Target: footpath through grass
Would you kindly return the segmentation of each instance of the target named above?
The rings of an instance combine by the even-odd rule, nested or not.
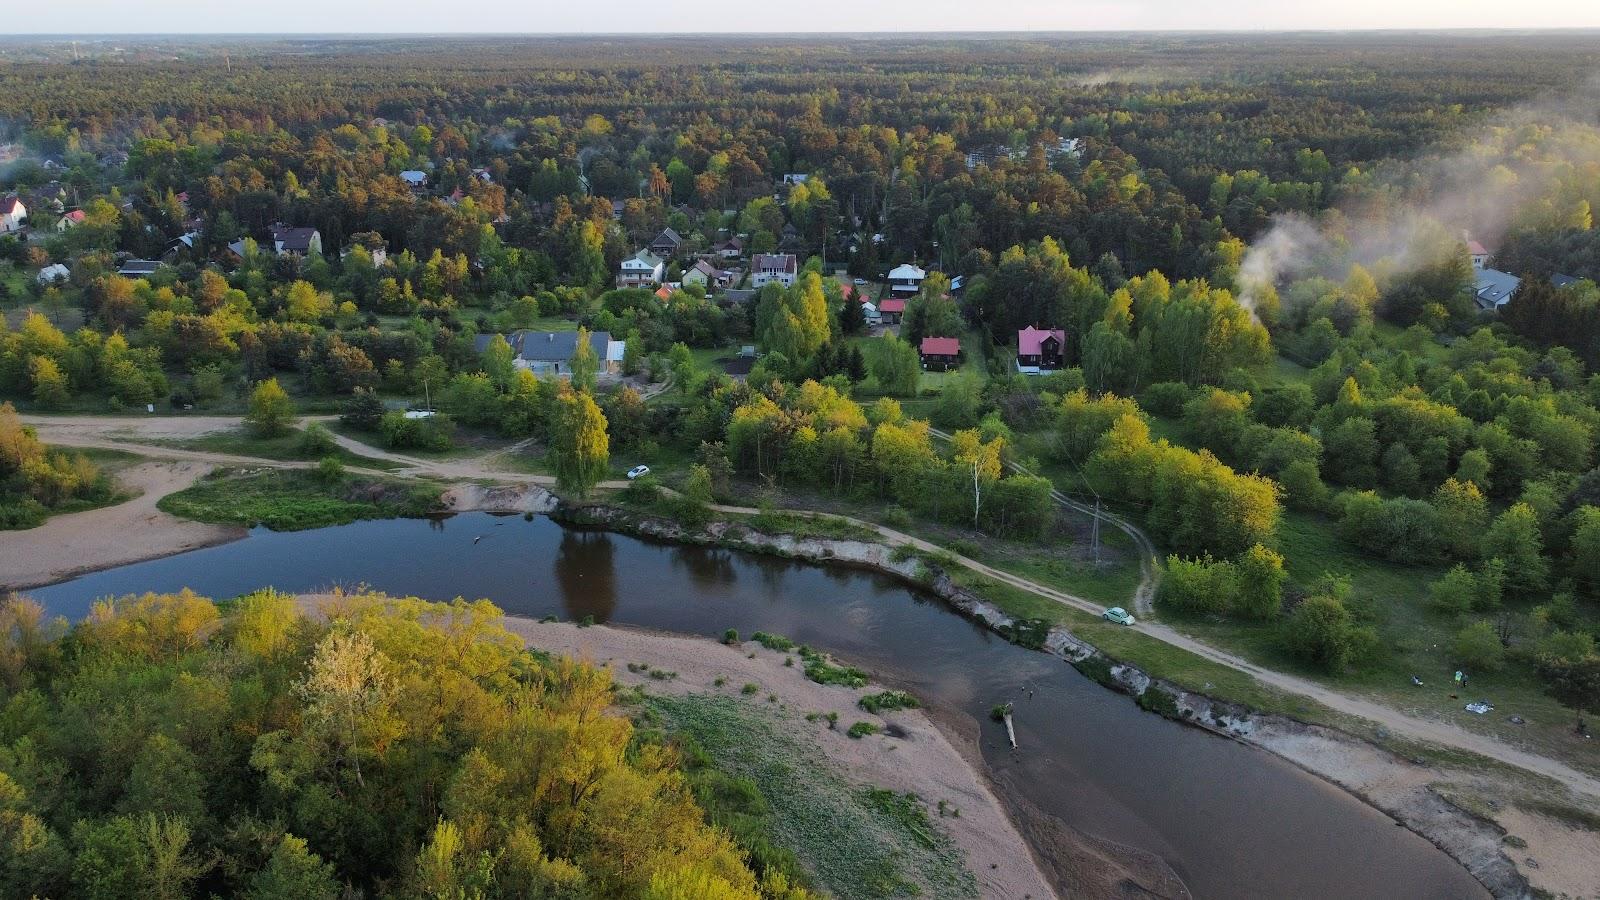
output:
[[[307,447],[303,430],[295,429],[279,437],[266,438],[253,435],[242,427],[181,439],[156,439],[150,443],[185,449],[281,461],[316,461],[331,456],[346,465],[385,470],[397,469],[399,465],[391,461],[358,454],[337,445],[329,447]]]
[[[441,488],[431,483],[351,477],[328,480],[311,471],[273,470],[244,474],[231,470],[219,470],[191,487],[162,498],[157,506],[172,515],[204,522],[252,527],[259,524],[278,531],[302,530],[344,524],[358,520],[423,516],[436,510]]]

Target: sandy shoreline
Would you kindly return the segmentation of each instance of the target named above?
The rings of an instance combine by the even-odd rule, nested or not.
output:
[[[245,528],[200,523],[172,516],[156,508],[160,499],[187,487],[214,468],[207,462],[143,462],[118,472],[115,477],[126,491],[137,493],[132,499],[113,506],[55,516],[36,528],[14,532],[0,532],[0,589],[17,590],[54,583],[87,572],[168,556],[241,538],[248,534]]]
[[[710,640],[629,628],[539,622],[506,616],[504,624],[534,647],[609,668],[618,683],[668,695],[697,694],[741,698],[741,685],[760,684],[760,692],[747,699],[786,718],[785,724],[817,741],[829,765],[850,782],[913,792],[933,803],[941,799],[960,809],[960,817],[935,818],[960,848],[984,898],[1042,898],[1058,896],[1033,859],[1030,848],[983,777],[922,710],[902,710],[873,715],[856,707],[857,697],[881,688],[872,685],[860,690],[818,684],[805,678],[801,668],[784,666],[785,655],[752,642],[730,647]],[[853,740],[845,734],[845,723],[870,721],[891,732]],[[628,669],[628,662],[644,662],[677,675],[662,681]],[[803,719],[806,713],[836,713],[841,724],[837,729]],[[777,705],[766,701],[768,694],[778,697]]]

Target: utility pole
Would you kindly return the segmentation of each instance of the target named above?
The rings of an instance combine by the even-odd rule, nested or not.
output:
[[[1096,567],[1098,568],[1101,560],[1100,553],[1100,499],[1096,495],[1094,510],[1094,516],[1092,528],[1092,542]]]

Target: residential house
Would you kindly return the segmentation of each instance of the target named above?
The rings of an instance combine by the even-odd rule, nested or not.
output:
[[[783,183],[786,186],[800,185],[806,183],[809,179],[809,174],[805,173],[791,173],[783,175]]]
[[[1502,271],[1486,268],[1476,270],[1476,280],[1472,289],[1475,300],[1482,311],[1497,310],[1508,302],[1522,280],[1518,277]]]
[[[514,353],[513,362],[516,368],[542,375],[570,376],[572,359],[577,349],[577,332],[545,332],[517,331],[505,336]],[[590,342],[601,373],[620,374],[626,341],[613,340],[609,332],[590,332]],[[487,348],[493,336],[484,334],[476,336],[475,347],[480,354]]]
[[[36,277],[38,283],[42,285],[49,285],[64,282],[69,278],[70,274],[68,267],[59,263],[42,267]]]
[[[1481,270],[1485,268],[1489,257],[1489,254],[1482,244],[1475,240],[1469,239],[1467,243],[1472,265],[1474,269]]]
[[[917,293],[926,277],[926,271],[910,263],[906,263],[896,267],[889,272],[887,277],[890,284],[891,293],[898,296],[909,296]]]
[[[677,256],[685,240],[671,227],[663,229],[650,243],[649,250],[655,255],[664,259],[670,259]]]
[[[320,255],[322,251],[322,242],[320,233],[315,227],[292,227],[277,223],[271,227],[273,248],[275,253],[280,256],[304,257],[312,255]]]
[[[744,247],[743,241],[735,234],[720,242],[713,248],[715,253],[725,260],[737,259],[743,255]]]
[[[670,301],[674,292],[672,288],[667,285],[663,284],[654,293],[655,297],[665,303]]]
[[[867,300],[861,300],[861,307],[866,324],[871,327],[877,327],[883,324],[882,315],[877,305]]]
[[[895,325],[900,323],[905,311],[906,299],[898,297],[891,297],[883,300],[877,305],[882,325]]]
[[[640,250],[636,255],[622,260],[619,269],[619,274],[616,281],[618,287],[640,287],[661,282],[664,274],[664,262],[649,250]]]
[[[399,173],[399,177],[414,191],[425,189],[428,181],[428,177],[426,172],[419,170],[407,170]]]
[[[1041,330],[1031,326],[1018,331],[1016,366],[1019,373],[1033,375],[1062,368],[1064,364],[1064,353],[1066,345],[1066,333],[1063,329]]]
[[[925,337],[921,342],[919,350],[923,368],[930,371],[947,371],[951,368],[959,366],[961,349],[959,339],[947,337]]]
[[[707,290],[723,285],[723,273],[706,261],[702,259],[696,261],[694,265],[684,272],[681,282],[686,285],[697,284]]]
[[[754,254],[751,264],[751,284],[759,289],[769,283],[778,283],[786,287],[792,286],[797,278],[798,268],[798,258],[793,254],[782,253],[778,254]]]
[[[72,210],[65,213],[58,221],[56,225],[56,230],[63,233],[83,223],[86,214],[81,210]]]
[[[1559,289],[1566,288],[1578,283],[1581,279],[1575,276],[1558,273],[1551,275],[1551,285]]]
[[[28,210],[19,197],[15,196],[0,198],[0,233],[9,233],[19,231],[24,227],[24,223],[28,216]]]
[[[155,260],[129,259],[118,270],[119,275],[135,279],[148,277],[153,274],[165,264]]]

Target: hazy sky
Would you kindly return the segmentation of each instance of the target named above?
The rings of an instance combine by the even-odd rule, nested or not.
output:
[[[290,3],[235,0],[2,0],[5,9],[0,34],[331,32],[705,33],[710,32],[924,31],[1222,29],[1523,28],[1600,27],[1600,0],[1220,0],[993,0],[805,0],[801,2],[715,3],[704,0],[609,0],[599,3],[575,3],[568,0],[479,0],[457,4],[417,0],[328,0],[322,3]]]

